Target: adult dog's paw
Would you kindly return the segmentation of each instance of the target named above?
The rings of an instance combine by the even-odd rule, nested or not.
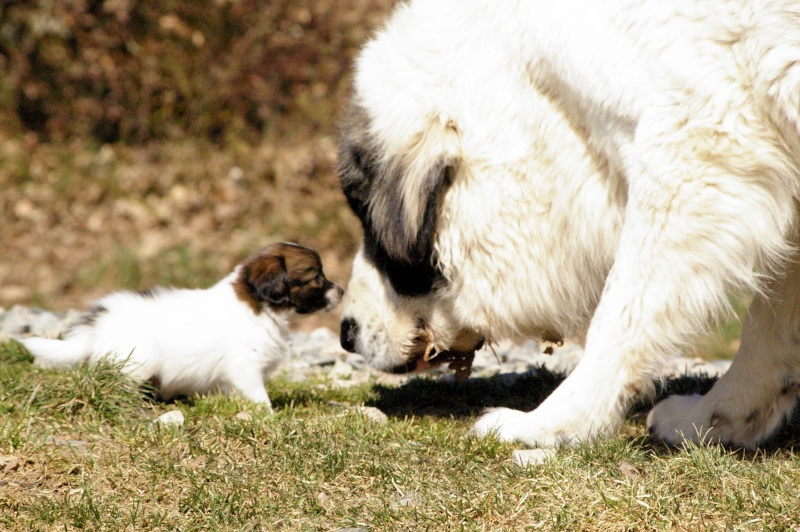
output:
[[[711,417],[703,408],[703,397],[699,395],[691,395],[689,396],[671,396],[657,404],[650,412],[647,417],[647,428],[653,436],[670,445],[676,446],[685,442],[696,443],[714,441],[711,421]]]
[[[473,427],[471,432],[476,435],[481,437],[489,435],[493,435],[502,441],[519,441],[518,438],[523,431],[527,414],[521,411],[505,408],[495,408],[486,411],[480,418]]]
[[[562,417],[548,417],[544,411],[536,410],[527,413],[506,408],[490,409],[477,421],[471,432],[478,436],[493,435],[502,441],[519,442],[529,447],[552,448],[575,443],[581,440],[581,434],[586,427],[578,426]]]

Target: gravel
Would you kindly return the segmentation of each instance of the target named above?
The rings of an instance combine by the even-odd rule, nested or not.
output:
[[[313,377],[327,378],[333,385],[345,387],[370,382],[401,385],[412,376],[386,374],[369,368],[362,356],[344,351],[339,344],[338,333],[326,328],[319,328],[309,333],[295,331],[290,334],[291,353],[280,370],[288,379],[300,381]],[[477,351],[473,364],[471,378],[498,376],[511,384],[524,375],[541,367],[553,372],[568,374],[573,370],[583,355],[583,349],[579,344],[567,343],[554,349],[552,354],[545,354],[545,346],[533,339],[520,344],[507,341]],[[80,312],[73,310],[63,313],[17,305],[7,310],[0,307],[0,341],[10,338],[32,335],[53,338],[59,337],[79,318]],[[730,360],[707,361],[699,358],[688,358],[677,356],[670,360],[663,370],[665,377],[676,377],[684,375],[719,377],[729,368]],[[453,373],[445,365],[432,371],[447,379],[453,379]]]

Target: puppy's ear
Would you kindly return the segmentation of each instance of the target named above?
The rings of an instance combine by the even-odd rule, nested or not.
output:
[[[273,276],[259,280],[257,287],[258,293],[260,298],[274,306],[287,306],[290,301],[290,291],[288,279],[285,269],[281,272],[277,272]]]
[[[235,284],[235,289],[238,297],[248,303],[256,310],[260,310],[261,305],[265,303],[275,308],[288,307],[290,302],[290,289],[287,271],[284,257],[280,255],[268,254],[266,255],[258,255],[243,264],[238,279]]]

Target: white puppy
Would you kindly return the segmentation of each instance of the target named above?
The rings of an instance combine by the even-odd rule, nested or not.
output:
[[[24,338],[19,341],[34,355],[37,365],[45,367],[66,368],[85,362],[92,364],[105,357],[123,362],[123,371],[139,382],[152,381],[162,398],[219,390],[238,393],[246,399],[272,407],[263,381],[278,365],[287,353],[288,320],[292,313],[305,314],[334,308],[341,300],[343,289],[324,277],[320,256],[312,250],[290,243],[277,243],[264,248],[236,267],[229,275],[208,289],[155,289],[144,293],[117,292],[97,300],[79,322],[65,334],[64,339]]]
[[[365,46],[355,65],[353,94],[340,148],[340,176],[344,193],[364,228],[364,244],[356,260],[343,311],[342,346],[362,354],[377,368],[404,371],[449,357],[464,359],[482,342],[524,336],[554,339],[587,329],[585,356],[574,372],[535,411],[493,410],[478,420],[474,431],[534,446],[569,444],[613,434],[634,397],[649,388],[664,359],[685,347],[726,311],[730,295],[746,289],[756,293],[734,366],[706,397],[670,398],[653,410],[648,425],[659,438],[676,443],[687,437],[754,447],[769,437],[794,405],[800,392],[800,95],[800,4],[795,0],[564,0],[556,1],[414,0],[401,4],[384,28]]]

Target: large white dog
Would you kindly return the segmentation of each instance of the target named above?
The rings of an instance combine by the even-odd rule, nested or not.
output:
[[[588,326],[585,358],[563,384],[533,412],[493,409],[478,420],[475,432],[543,447],[588,440],[615,432],[633,396],[648,389],[660,365],[723,314],[733,291],[755,290],[755,300],[745,321],[741,348],[731,369],[705,397],[672,397],[657,405],[647,420],[652,431],[667,442],[704,439],[751,447],[765,441],[792,409],[800,388],[800,262],[796,221],[800,188],[800,2],[785,0],[563,0],[557,2],[469,0],[417,0],[399,7],[384,29],[362,51],[355,68],[355,89],[343,133],[340,168],[342,187],[364,230],[364,244],[355,261],[342,327],[342,345],[365,355],[376,368],[410,370],[443,352],[448,359],[466,356],[482,342],[520,335],[559,338]]]

